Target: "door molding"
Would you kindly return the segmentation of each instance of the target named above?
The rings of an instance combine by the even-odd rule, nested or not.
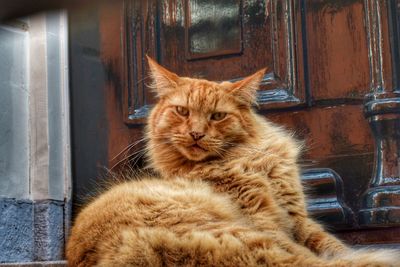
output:
[[[400,98],[398,69],[399,65],[398,59],[399,39],[398,24],[400,11],[397,7],[398,1],[385,1],[365,0],[364,3],[366,24],[368,37],[370,72],[370,93],[365,96],[364,114],[370,125],[375,140],[374,167],[369,187],[363,196],[359,217],[359,222],[362,227],[393,226],[400,225],[400,157],[399,151],[400,143]]]
[[[196,76],[199,70],[193,71],[191,65],[195,65],[204,60],[220,61],[223,56],[236,57],[245,56],[252,47],[246,47],[245,42],[249,42],[244,35],[249,35],[250,27],[248,16],[251,8],[243,6],[243,1],[236,1],[233,6],[240,16],[240,21],[233,20],[237,27],[236,36],[232,37],[233,41],[240,44],[232,48],[226,47],[222,44],[209,53],[200,53],[196,55],[189,53],[190,33],[192,25],[189,21],[190,3],[202,4],[203,0],[181,0],[174,6],[166,1],[149,0],[151,1],[125,1],[122,36],[124,47],[124,67],[125,83],[122,96],[124,120],[126,124],[143,124],[153,102],[149,87],[148,68],[144,55],[148,55],[164,65],[170,63],[165,57],[167,47],[172,45],[179,46],[179,36],[183,35],[182,47],[177,49],[182,51],[182,58],[176,59],[181,65],[179,70],[175,70],[179,75],[190,76]],[[305,68],[305,34],[303,1],[286,0],[284,1],[272,0],[264,2],[265,6],[264,22],[261,23],[269,36],[266,41],[267,45],[263,44],[264,49],[271,49],[271,59],[265,63],[269,68],[261,84],[261,89],[258,93],[258,103],[260,110],[280,109],[296,106],[304,106],[306,103]],[[227,75],[223,80],[239,80],[244,77]],[[241,63],[241,59],[236,60],[237,64]],[[259,45],[255,47],[262,49]]]

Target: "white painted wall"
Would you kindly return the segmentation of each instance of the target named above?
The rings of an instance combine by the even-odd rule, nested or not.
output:
[[[45,199],[62,200],[69,198],[71,190],[69,115],[67,37],[67,15],[62,12],[37,15],[20,22],[13,26],[0,26],[0,197],[38,200]]]
[[[29,98],[28,75],[28,63],[29,53],[28,49],[29,33],[22,28],[9,26],[0,26],[0,197],[28,198],[29,194]]]

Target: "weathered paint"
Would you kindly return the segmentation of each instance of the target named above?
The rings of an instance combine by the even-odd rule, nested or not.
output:
[[[28,110],[29,94],[27,68],[28,55],[27,50],[28,34],[26,31],[12,27],[0,26],[0,128],[0,197],[28,198],[29,193],[29,139],[28,128],[29,114]]]
[[[107,166],[107,132],[108,124],[106,111],[105,88],[107,81],[107,77],[100,56],[99,26],[98,13],[97,9],[91,10],[82,10],[78,12],[72,12],[69,14],[70,44],[70,69],[71,112],[72,144],[71,149],[74,181],[73,179],[73,192],[75,203],[80,203],[84,202],[86,196],[97,190],[96,189],[100,172],[104,166]],[[114,39],[113,42],[118,40]]]
[[[49,151],[49,196],[53,199],[63,199],[64,195],[64,183],[63,179],[56,179],[64,176],[63,157],[63,138],[62,117],[62,90],[59,89],[62,78],[62,72],[60,71],[61,63],[60,30],[60,17],[58,13],[46,14],[46,29],[47,76],[48,98],[49,141],[51,149]]]
[[[307,39],[310,80],[310,85],[312,93],[313,99],[316,102],[327,99],[362,99],[369,90],[368,82],[370,73],[368,63],[368,50],[367,35],[364,22],[364,11],[362,1],[329,1],[325,0],[323,1],[306,1],[306,6],[307,10],[306,17]]]
[[[187,58],[185,52],[185,6],[182,0],[158,2],[149,0],[146,4],[134,1],[130,4],[101,7],[98,19],[99,28],[93,27],[90,35],[100,35],[101,44],[96,50],[96,59],[100,58],[106,77],[98,76],[104,84],[97,97],[105,100],[106,108],[100,106],[94,111],[98,113],[107,112],[106,122],[100,126],[90,126],[90,131],[101,131],[108,144],[108,149],[104,150],[106,166],[110,167],[120,160],[132,156],[139,146],[133,146],[131,150],[120,152],[141,137],[143,129],[139,124],[144,122],[146,112],[141,112],[155,101],[147,87],[147,68],[143,54],[148,54],[165,66],[181,75],[190,76],[201,76],[208,79],[221,80],[242,77],[261,67],[268,67],[272,69],[268,78],[271,83],[264,85],[265,93],[280,87],[289,92],[291,87],[297,90],[294,95],[299,101],[293,104],[285,95],[272,93],[268,96],[280,98],[284,106],[261,106],[262,111],[267,117],[286,126],[311,141],[305,150],[306,167],[330,167],[343,178],[345,201],[357,217],[360,204],[360,197],[367,187],[372,173],[374,141],[367,122],[364,117],[362,103],[364,96],[370,89],[371,68],[368,63],[370,56],[378,58],[379,53],[371,53],[365,17],[365,4],[372,1],[351,0],[345,1],[302,1],[270,2],[261,0],[253,1],[241,1],[243,18],[243,53],[236,55],[221,55],[193,60]],[[103,156],[96,154],[82,161],[77,172],[83,173],[85,169],[95,170],[94,160]],[[256,19],[257,15],[252,10],[253,3],[264,5],[268,9],[266,21]],[[77,104],[84,106],[91,102],[92,97],[77,90]],[[383,27],[383,56],[390,57],[387,31]],[[357,229],[359,236],[368,235],[368,231],[360,229],[356,219],[351,227]],[[384,243],[399,239],[399,231],[396,236],[385,235]],[[75,128],[77,136],[84,135],[88,128]],[[390,84],[388,67],[384,74],[386,84]],[[77,73],[76,80],[85,79],[85,74]],[[371,231],[378,241],[380,233]],[[85,67],[76,65],[78,69],[85,73]],[[86,144],[77,143],[77,147],[86,148]],[[248,23],[261,23],[251,28]],[[381,14],[387,14],[384,5]],[[92,82],[87,85],[97,85],[100,83]],[[284,6],[290,3],[291,10]],[[295,25],[290,30],[286,25]],[[138,113],[142,118],[133,117]],[[356,229],[352,238],[357,236]],[[248,18],[245,14],[256,17]],[[386,16],[381,16],[384,22]]]
[[[400,226],[400,155],[399,151],[400,143],[400,95],[398,82],[400,77],[398,72],[399,62],[397,61],[400,36],[397,27],[400,12],[393,2],[379,2],[366,0],[365,2],[368,13],[366,18],[369,38],[369,50],[371,54],[369,64],[371,71],[370,87],[372,91],[365,98],[365,115],[370,125],[375,140],[374,169],[370,183],[362,198],[361,208],[359,212],[359,223],[365,227],[375,227]],[[389,16],[381,16],[382,10],[387,10]]]
[[[6,27],[0,26],[0,87],[0,254],[0,262],[28,262],[46,260],[59,260],[63,258],[64,241],[70,218],[70,179],[68,97],[66,58],[66,18],[64,13],[55,13],[51,14],[43,14],[27,19],[27,28]]]

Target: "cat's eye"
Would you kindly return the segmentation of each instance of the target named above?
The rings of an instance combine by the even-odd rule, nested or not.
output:
[[[226,117],[227,113],[223,112],[215,112],[217,113],[213,113],[211,116],[211,120],[219,121],[220,120],[224,119]]]
[[[189,110],[186,108],[182,106],[176,106],[176,110],[179,115],[186,117],[189,115]]]

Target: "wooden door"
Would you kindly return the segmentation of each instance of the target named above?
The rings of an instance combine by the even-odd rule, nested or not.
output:
[[[236,80],[264,67],[268,68],[258,96],[259,112],[271,120],[292,129],[306,144],[302,163],[304,168],[303,181],[311,188],[309,210],[317,218],[323,221],[351,243],[391,243],[400,241],[400,223],[399,132],[398,49],[398,1],[358,0],[343,1],[315,0],[147,0],[109,4],[70,14],[71,74],[75,197],[77,202],[96,187],[95,183],[99,183],[99,166],[117,167],[128,161],[134,168],[140,160],[135,156],[140,152],[143,129],[148,111],[155,100],[148,87],[148,67],[145,60],[146,53],[164,66],[182,76],[203,77],[212,80]]]

